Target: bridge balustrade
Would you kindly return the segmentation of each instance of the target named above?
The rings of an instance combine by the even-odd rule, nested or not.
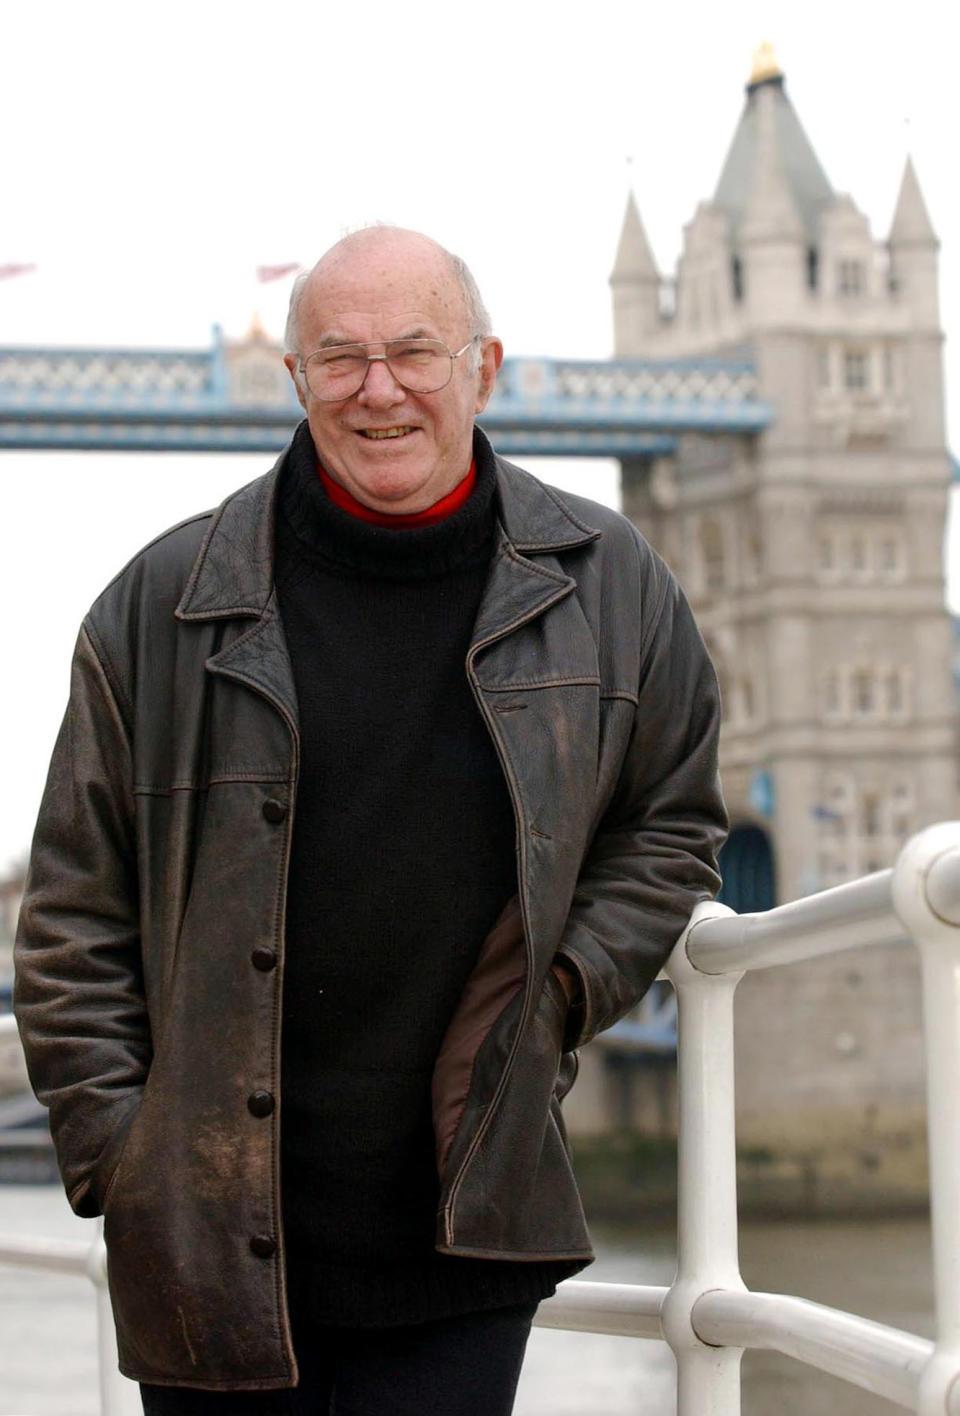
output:
[[[536,1322],[544,1327],[667,1340],[677,1359],[677,1416],[739,1416],[740,1368],[744,1348],[773,1348],[925,1416],[960,1416],[960,1132],[954,1108],[960,1091],[960,821],[923,830],[906,844],[893,868],[759,914],[738,915],[716,902],[698,906],[665,967],[677,994],[679,1139],[677,1275],[670,1287],[567,1281],[540,1307]],[[933,1341],[793,1296],[747,1291],[739,1272],[736,1191],[733,998],[743,972],[909,938],[919,949],[923,983],[936,1327]],[[136,1392],[116,1374],[116,1350],[108,1300],[102,1237],[92,1245],[0,1235],[0,1262],[86,1275],[94,1284],[99,1304],[101,1416],[134,1416]],[[13,1025],[11,1018],[0,1018],[0,1036]]]
[[[283,448],[302,413],[277,347],[261,340],[229,345],[217,328],[210,349],[129,349],[0,347],[0,449],[42,449],[225,452],[277,452]],[[505,359],[495,393],[480,420],[501,452],[516,455],[647,457],[670,455],[684,432],[755,435],[771,424],[773,408],[761,398],[756,367],[747,359],[627,360],[575,360],[519,357]]]

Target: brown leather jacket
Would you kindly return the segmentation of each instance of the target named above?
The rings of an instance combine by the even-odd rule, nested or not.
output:
[[[273,517],[280,463],[210,513],[163,534],[131,562],[94,604],[79,633],[68,707],[39,816],[17,943],[16,1007],[33,1085],[48,1108],[68,1200],[80,1215],[104,1215],[122,1371],[138,1380],[227,1390],[291,1386],[297,1377],[286,1305],[278,1155],[285,881],[298,767],[297,703],[273,582]],[[589,502],[557,493],[498,458],[502,526],[465,668],[507,777],[516,815],[519,892],[485,943],[437,1062],[434,1092],[442,1191],[436,1243],[443,1252],[516,1259],[592,1257],[563,1136],[558,1100],[573,1079],[574,1059],[565,1053],[620,1017],[648,988],[696,901],[716,890],[715,855],[726,827],[716,768],[719,703],[715,677],[684,599],[671,575],[626,519]],[[551,964],[559,957],[578,975],[584,1000],[573,1021]]]

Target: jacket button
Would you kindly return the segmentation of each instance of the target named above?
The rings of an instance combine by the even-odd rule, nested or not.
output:
[[[287,813],[287,809],[284,803],[276,799],[270,798],[262,804],[262,813],[266,820],[273,824],[277,824],[283,821]]]
[[[259,1090],[248,1096],[248,1109],[255,1117],[264,1118],[268,1116],[273,1112],[275,1105],[275,1098],[269,1091]]]
[[[277,1247],[276,1241],[272,1235],[266,1234],[254,1234],[250,1240],[250,1248],[254,1255],[264,1259],[272,1257]]]
[[[252,952],[251,957],[254,967],[263,972],[268,972],[275,968],[277,961],[277,954],[273,948],[266,946],[258,946]]]

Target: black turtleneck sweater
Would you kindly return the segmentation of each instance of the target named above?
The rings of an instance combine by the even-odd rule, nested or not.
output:
[[[515,823],[503,774],[467,679],[464,663],[490,560],[496,523],[495,472],[488,445],[477,440],[477,486],[464,506],[436,525],[398,530],[364,523],[331,503],[320,482],[306,424],[297,431],[282,486],[278,519],[276,583],[299,701],[301,756],[288,886],[282,1065],[282,1177],[286,1239],[294,1294],[317,1322],[356,1326],[408,1323],[546,1296],[571,1266],[470,1260],[438,1255],[433,1248],[438,1196],[430,1102],[431,1072],[443,1035],[485,936],[515,888]]]

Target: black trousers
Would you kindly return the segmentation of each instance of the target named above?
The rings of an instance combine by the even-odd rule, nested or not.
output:
[[[523,1304],[401,1328],[375,1329],[321,1329],[296,1344],[301,1383],[294,1389],[266,1392],[215,1392],[196,1389],[140,1385],[145,1416],[510,1416],[536,1304]]]

